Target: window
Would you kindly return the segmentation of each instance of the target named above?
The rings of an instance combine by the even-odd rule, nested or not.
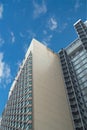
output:
[[[32,115],[30,115],[28,116],[29,120],[32,120]]]
[[[29,112],[32,112],[32,107],[29,107]]]
[[[32,75],[29,75],[29,79],[32,79]]]
[[[87,101],[87,95],[85,95],[84,98],[85,101]]]
[[[32,91],[32,87],[29,87],[29,91]]]
[[[29,128],[31,129],[32,128],[32,124],[29,124]]]
[[[72,59],[73,63],[75,61],[81,56],[85,54],[85,51],[83,51],[79,53],[80,54],[76,56]]]
[[[29,97],[32,97],[32,93],[29,93]]]
[[[82,90],[83,95],[85,95],[86,94],[87,96],[87,87]]]
[[[32,104],[32,100],[29,100],[29,104]]]
[[[32,83],[32,81],[29,81],[30,86]]]

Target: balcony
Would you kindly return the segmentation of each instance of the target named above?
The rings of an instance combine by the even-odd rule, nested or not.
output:
[[[79,115],[73,115],[73,118],[76,120],[80,119]]]
[[[71,105],[76,105],[76,101],[70,101]]]
[[[72,89],[68,89],[68,93],[73,93],[73,90]]]
[[[77,128],[83,128],[81,123],[75,123],[75,127]],[[82,129],[82,130],[83,130],[84,129]]]
[[[76,108],[71,108],[72,110],[72,112],[77,112],[79,110]]]
[[[73,95],[69,95],[69,99],[72,99],[76,97]]]

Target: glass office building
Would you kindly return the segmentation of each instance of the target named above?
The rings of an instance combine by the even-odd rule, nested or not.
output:
[[[68,96],[71,109],[73,119],[75,130],[87,130],[87,22],[84,23],[80,20],[74,24],[74,26],[78,34],[78,39],[77,39],[71,44],[66,48],[61,50],[59,53],[62,67],[63,72],[66,86]]]
[[[67,47],[63,49],[60,50],[57,54],[52,51],[42,44],[34,39],[33,39],[29,48],[25,56],[25,58],[12,85],[9,94],[8,101],[2,114],[1,126],[1,130],[87,130],[87,21],[85,22],[80,21],[82,20],[78,20],[74,25],[75,29],[78,34],[78,38],[74,41]]]

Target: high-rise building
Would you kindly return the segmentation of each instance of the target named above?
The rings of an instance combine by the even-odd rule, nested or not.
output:
[[[6,106],[2,116],[1,126],[1,130],[69,130],[73,130],[73,126],[71,116],[67,99],[65,87],[61,68],[59,57],[49,49],[47,47],[35,40],[33,40],[28,50],[24,60],[17,75],[9,93],[9,98]]]
[[[21,65],[17,75],[11,87],[9,94],[8,101],[6,105],[2,115],[1,126],[1,130],[87,130],[87,20],[84,24],[81,20],[78,20],[74,25],[79,37],[66,48],[62,49],[56,54],[45,46],[39,42],[34,39],[33,39],[29,48]]]
[[[87,21],[84,23],[80,20],[74,24],[74,26],[78,34],[78,38],[71,44],[66,48],[61,50],[59,53],[62,67],[64,77],[67,91],[67,93],[69,100],[70,105],[73,119],[74,124],[74,128],[77,130],[87,130]]]

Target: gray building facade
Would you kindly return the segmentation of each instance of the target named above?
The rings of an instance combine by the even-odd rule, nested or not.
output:
[[[59,53],[62,67],[65,83],[66,85],[67,93],[69,100],[70,105],[73,119],[74,125],[75,130],[87,130],[87,20],[84,24],[81,20],[78,20],[74,25],[75,28],[78,34],[78,39],[77,39],[71,44],[66,48],[61,50]]]

